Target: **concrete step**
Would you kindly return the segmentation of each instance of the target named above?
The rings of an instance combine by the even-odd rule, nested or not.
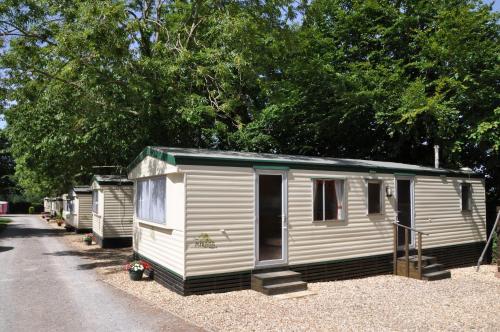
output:
[[[307,290],[307,283],[303,281],[292,281],[294,282],[283,283],[264,286],[262,292],[267,295],[274,295],[287,293]]]
[[[423,274],[422,277],[423,280],[431,281],[440,280],[444,279],[451,278],[451,272],[447,270],[443,270],[443,271],[432,272]]]
[[[432,264],[425,266],[424,266],[422,270],[423,274],[435,272],[442,271],[443,269],[443,265],[441,264],[435,263],[437,264]]]
[[[284,271],[277,271],[261,273],[257,273],[252,275],[252,288],[262,288],[263,286],[279,284],[280,283],[286,283],[296,281],[301,281],[301,274],[293,271],[286,270]]]

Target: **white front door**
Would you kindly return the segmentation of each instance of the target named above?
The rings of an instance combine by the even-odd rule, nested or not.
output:
[[[287,225],[288,221],[287,214],[287,173],[284,171],[266,170],[256,170],[255,201],[255,213],[256,217],[255,232],[255,248],[256,266],[267,266],[282,265],[287,263],[287,246],[288,232]]]

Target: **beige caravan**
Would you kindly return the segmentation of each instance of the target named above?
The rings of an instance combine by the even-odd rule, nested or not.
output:
[[[72,229],[77,233],[85,233],[92,232],[92,189],[88,186],[74,186],[67,196],[63,212],[63,217],[65,218],[67,226]]]
[[[133,183],[124,177],[116,175],[95,175],[91,183],[92,195],[92,229],[97,243],[102,247],[124,247],[132,245],[133,200]]]
[[[273,269],[286,269],[300,273],[303,281],[332,280],[388,273],[393,270],[394,222],[402,226],[397,234],[399,244],[404,242],[404,226],[430,234],[423,237],[424,254],[434,256],[445,268],[475,264],[485,242],[485,180],[474,173],[390,162],[234,152],[157,147],[147,147],[129,167],[128,178],[134,182],[135,197],[133,250],[136,256],[149,261],[155,268],[155,280],[183,295],[250,288],[252,274]],[[409,242],[413,249],[416,244],[416,234],[411,230]]]

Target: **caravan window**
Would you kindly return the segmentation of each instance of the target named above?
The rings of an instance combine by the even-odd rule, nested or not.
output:
[[[93,190],[92,193],[92,211],[97,214],[98,214],[98,190]]]
[[[158,223],[165,223],[166,219],[166,177],[160,177],[158,178],[153,178],[137,181],[135,203],[136,213],[136,217],[142,220]]]
[[[367,185],[368,199],[367,198],[368,204],[368,214],[378,214],[383,212],[383,203],[382,182],[380,181],[368,181]]]
[[[313,221],[341,220],[345,219],[345,201],[344,186],[345,180],[338,179],[332,180],[325,180],[319,179],[314,181]]]
[[[470,183],[464,183],[462,184],[461,185],[461,207],[462,211],[471,211],[472,209],[472,204],[471,187]]]

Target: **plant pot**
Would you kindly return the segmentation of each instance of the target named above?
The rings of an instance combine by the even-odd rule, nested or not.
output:
[[[131,280],[135,281],[139,281],[141,280],[143,276],[144,270],[137,271],[129,270],[129,275]]]
[[[92,240],[91,239],[89,240],[84,240],[85,243],[90,246],[92,244]]]
[[[62,222],[57,222],[58,227],[59,226],[62,226]]]

